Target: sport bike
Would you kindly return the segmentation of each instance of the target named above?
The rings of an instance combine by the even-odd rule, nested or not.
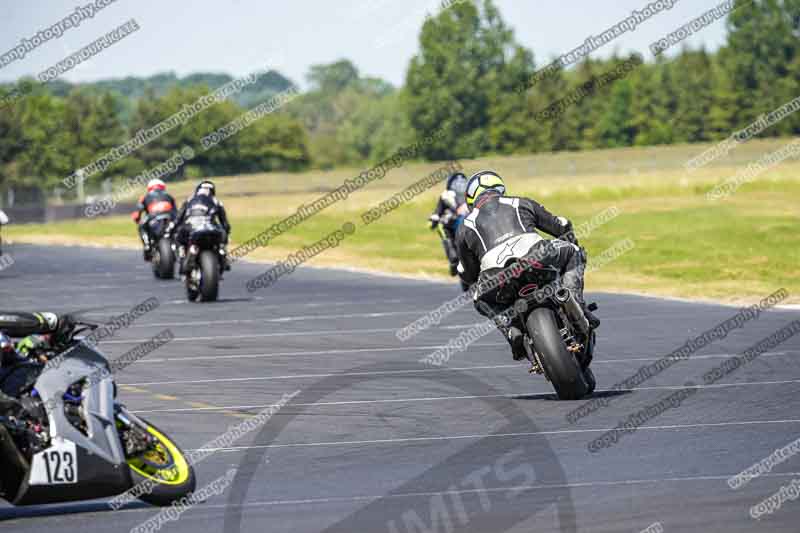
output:
[[[516,276],[509,276],[497,287],[481,295],[479,300],[496,308],[498,304],[509,309],[502,314],[523,326],[522,330],[525,334],[524,344],[528,360],[531,365],[530,372],[542,375],[552,383],[559,400],[577,400],[591,394],[596,386],[596,380],[590,366],[595,346],[596,336],[588,321],[582,308],[568,288],[562,286],[558,268],[544,266],[532,257],[528,256],[521,258],[509,258],[504,265],[506,270],[516,272]],[[597,304],[587,306],[590,311],[597,310]]]
[[[9,224],[9,220],[6,214],[1,210],[0,211],[0,229],[2,229],[2,226]],[[2,238],[0,235],[0,256],[2,256]]]
[[[175,219],[174,213],[168,212],[157,214],[147,221],[149,231],[148,238],[148,244],[149,246],[147,255],[150,259],[155,278],[170,279],[174,278],[175,258],[175,254],[172,246],[172,242],[167,231],[170,225]]]
[[[450,276],[458,276],[458,271],[459,259],[457,250],[455,244],[455,234],[459,225],[463,221],[464,217],[448,213],[440,218],[430,219],[433,227],[430,229],[436,229],[439,235],[449,266]],[[468,290],[469,286],[462,281],[461,286],[464,291]]]
[[[201,301],[214,301],[218,298],[219,284],[226,262],[226,252],[224,244],[224,230],[211,222],[210,217],[203,216],[201,221],[192,221],[188,239],[188,243],[184,266],[186,291],[189,301],[195,301],[199,297]]]
[[[194,470],[176,443],[161,430],[127,410],[116,398],[116,389],[107,359],[96,349],[81,341],[80,334],[98,326],[74,321],[65,334],[65,341],[48,365],[33,362],[17,364],[0,377],[0,384],[8,394],[10,389],[25,409],[0,415],[0,497],[15,505],[32,505],[94,499],[118,495],[148,479],[153,489],[144,491],[138,498],[155,505],[166,506],[194,491],[196,482]]]

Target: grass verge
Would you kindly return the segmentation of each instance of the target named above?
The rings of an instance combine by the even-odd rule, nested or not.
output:
[[[703,146],[613,150],[557,155],[496,158],[462,162],[466,173],[490,167],[507,177],[510,193],[536,198],[555,213],[571,218],[577,226],[610,207],[616,207],[621,214],[582,240],[592,258],[622,239],[631,239],[636,247],[586,277],[588,291],[631,292],[742,303],[751,302],[783,286],[791,293],[790,302],[800,303],[800,164],[788,161],[771,169],[727,199],[715,202],[706,201],[705,193],[718,183],[734,175],[750,161],[785,144],[786,140],[750,142],[738,153],[692,174],[685,173],[681,163],[703,151]],[[356,224],[358,230],[338,246],[309,261],[317,266],[341,266],[428,277],[448,277],[441,246],[435,233],[428,231],[426,221],[441,187],[430,190],[369,226],[363,224],[359,215],[440,166],[435,164],[411,164],[393,171],[382,180],[328,208],[247,257],[254,260],[277,261],[325,236],[348,220]],[[216,181],[234,225],[233,240],[241,242],[257,234],[338,185],[360,171],[340,170],[335,172],[292,175],[273,174],[223,178]],[[138,247],[134,224],[125,216],[40,225],[8,226],[5,231],[10,240],[26,242]],[[225,198],[228,190],[251,195]],[[181,194],[188,185],[177,186]]]

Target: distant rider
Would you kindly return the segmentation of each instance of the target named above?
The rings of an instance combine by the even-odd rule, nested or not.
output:
[[[0,229],[3,225],[7,225],[9,223],[9,219],[5,213],[1,210],[0,211]],[[2,238],[0,235],[0,255],[2,255]]]
[[[196,188],[194,193],[181,207],[174,224],[175,240],[178,245],[178,254],[180,262],[180,273],[185,274],[184,259],[186,255],[186,247],[193,227],[207,220],[214,224],[219,225],[223,230],[222,244],[226,248],[231,229],[223,203],[216,198],[216,189],[214,183],[210,181],[202,181]],[[224,269],[231,270],[226,253]]]
[[[435,209],[429,218],[432,230],[441,225],[444,231],[446,240],[443,244],[449,261],[451,265],[451,275],[456,275],[456,270],[458,263],[458,256],[455,246],[455,238],[457,230],[464,218],[468,215],[469,211],[466,201],[466,195],[467,177],[462,173],[455,173],[448,179],[445,191],[440,195]]]
[[[572,230],[572,222],[562,217],[556,217],[538,203],[530,199],[506,196],[506,189],[503,179],[493,171],[482,171],[472,176],[467,183],[466,200],[471,211],[460,227],[456,239],[462,280],[470,285],[494,275],[504,268],[507,260],[514,257],[520,258],[535,254],[536,260],[544,266],[554,266],[560,270],[564,287],[569,289],[582,307],[591,327],[596,329],[601,323],[586,307],[583,295],[586,258],[584,249],[580,248]],[[515,359],[521,360],[526,358],[521,322],[497,325],[510,344]],[[482,315],[492,317],[507,310],[507,306],[491,305],[484,301],[488,308],[480,305],[476,295],[476,308]],[[547,240],[540,236],[537,229],[557,238],[552,240]]]
[[[145,261],[151,261],[150,245],[153,240],[157,236],[153,235],[150,222],[160,215],[166,214],[170,214],[173,220],[176,212],[176,203],[173,197],[166,192],[166,185],[161,179],[153,179],[148,182],[147,187],[147,193],[140,198],[137,207],[136,211],[132,213],[132,218],[139,226],[139,233],[143,246],[143,253]]]

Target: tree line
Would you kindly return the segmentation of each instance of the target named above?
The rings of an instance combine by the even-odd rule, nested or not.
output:
[[[553,62],[520,45],[491,0],[455,3],[424,22],[419,34],[419,52],[409,62],[404,86],[397,88],[382,80],[363,76],[349,60],[311,67],[307,76],[309,89],[278,112],[263,118],[182,168],[174,179],[366,164],[386,158],[400,148],[437,132],[437,141],[426,146],[422,156],[430,161],[491,155],[718,141],[800,96],[800,0],[736,0],[737,8],[728,16],[726,42],[717,52],[685,48],[671,57],[636,54],[584,60],[568,70],[556,70],[526,90],[519,90],[538,70]],[[0,188],[52,192],[65,176],[195,101],[233,79],[229,75],[200,73],[181,79],[171,74],[74,85],[60,81],[35,87],[18,100],[0,109]],[[106,180],[135,175],[162,162],[184,146],[195,146],[202,137],[232,121],[250,108],[295,84],[273,70],[255,85],[195,116],[183,126],[156,139],[89,180],[89,189]],[[790,113],[759,136],[788,136],[800,133],[800,113]]]

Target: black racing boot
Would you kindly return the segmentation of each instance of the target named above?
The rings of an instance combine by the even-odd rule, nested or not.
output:
[[[149,262],[151,261],[152,257],[150,242],[150,238],[148,234],[140,228],[140,236],[143,246],[143,255],[144,261]]]
[[[597,305],[593,303],[588,305],[583,304],[583,310],[592,330],[596,329],[600,326],[601,322],[599,318],[595,315],[594,315],[592,311],[597,309]]]
[[[506,336],[512,350],[513,358],[516,361],[527,360],[527,352],[524,345],[525,340],[525,336],[519,328],[513,326],[508,328]]]
[[[593,303],[589,305],[586,304],[583,293],[583,284],[581,278],[576,282],[564,284],[565,288],[569,289],[575,299],[582,309],[591,329],[593,330],[598,328],[601,322],[597,316],[593,314],[593,311],[597,309],[597,305]]]
[[[183,276],[186,275],[186,249],[182,246],[177,246],[177,259],[179,267],[179,274]]]

